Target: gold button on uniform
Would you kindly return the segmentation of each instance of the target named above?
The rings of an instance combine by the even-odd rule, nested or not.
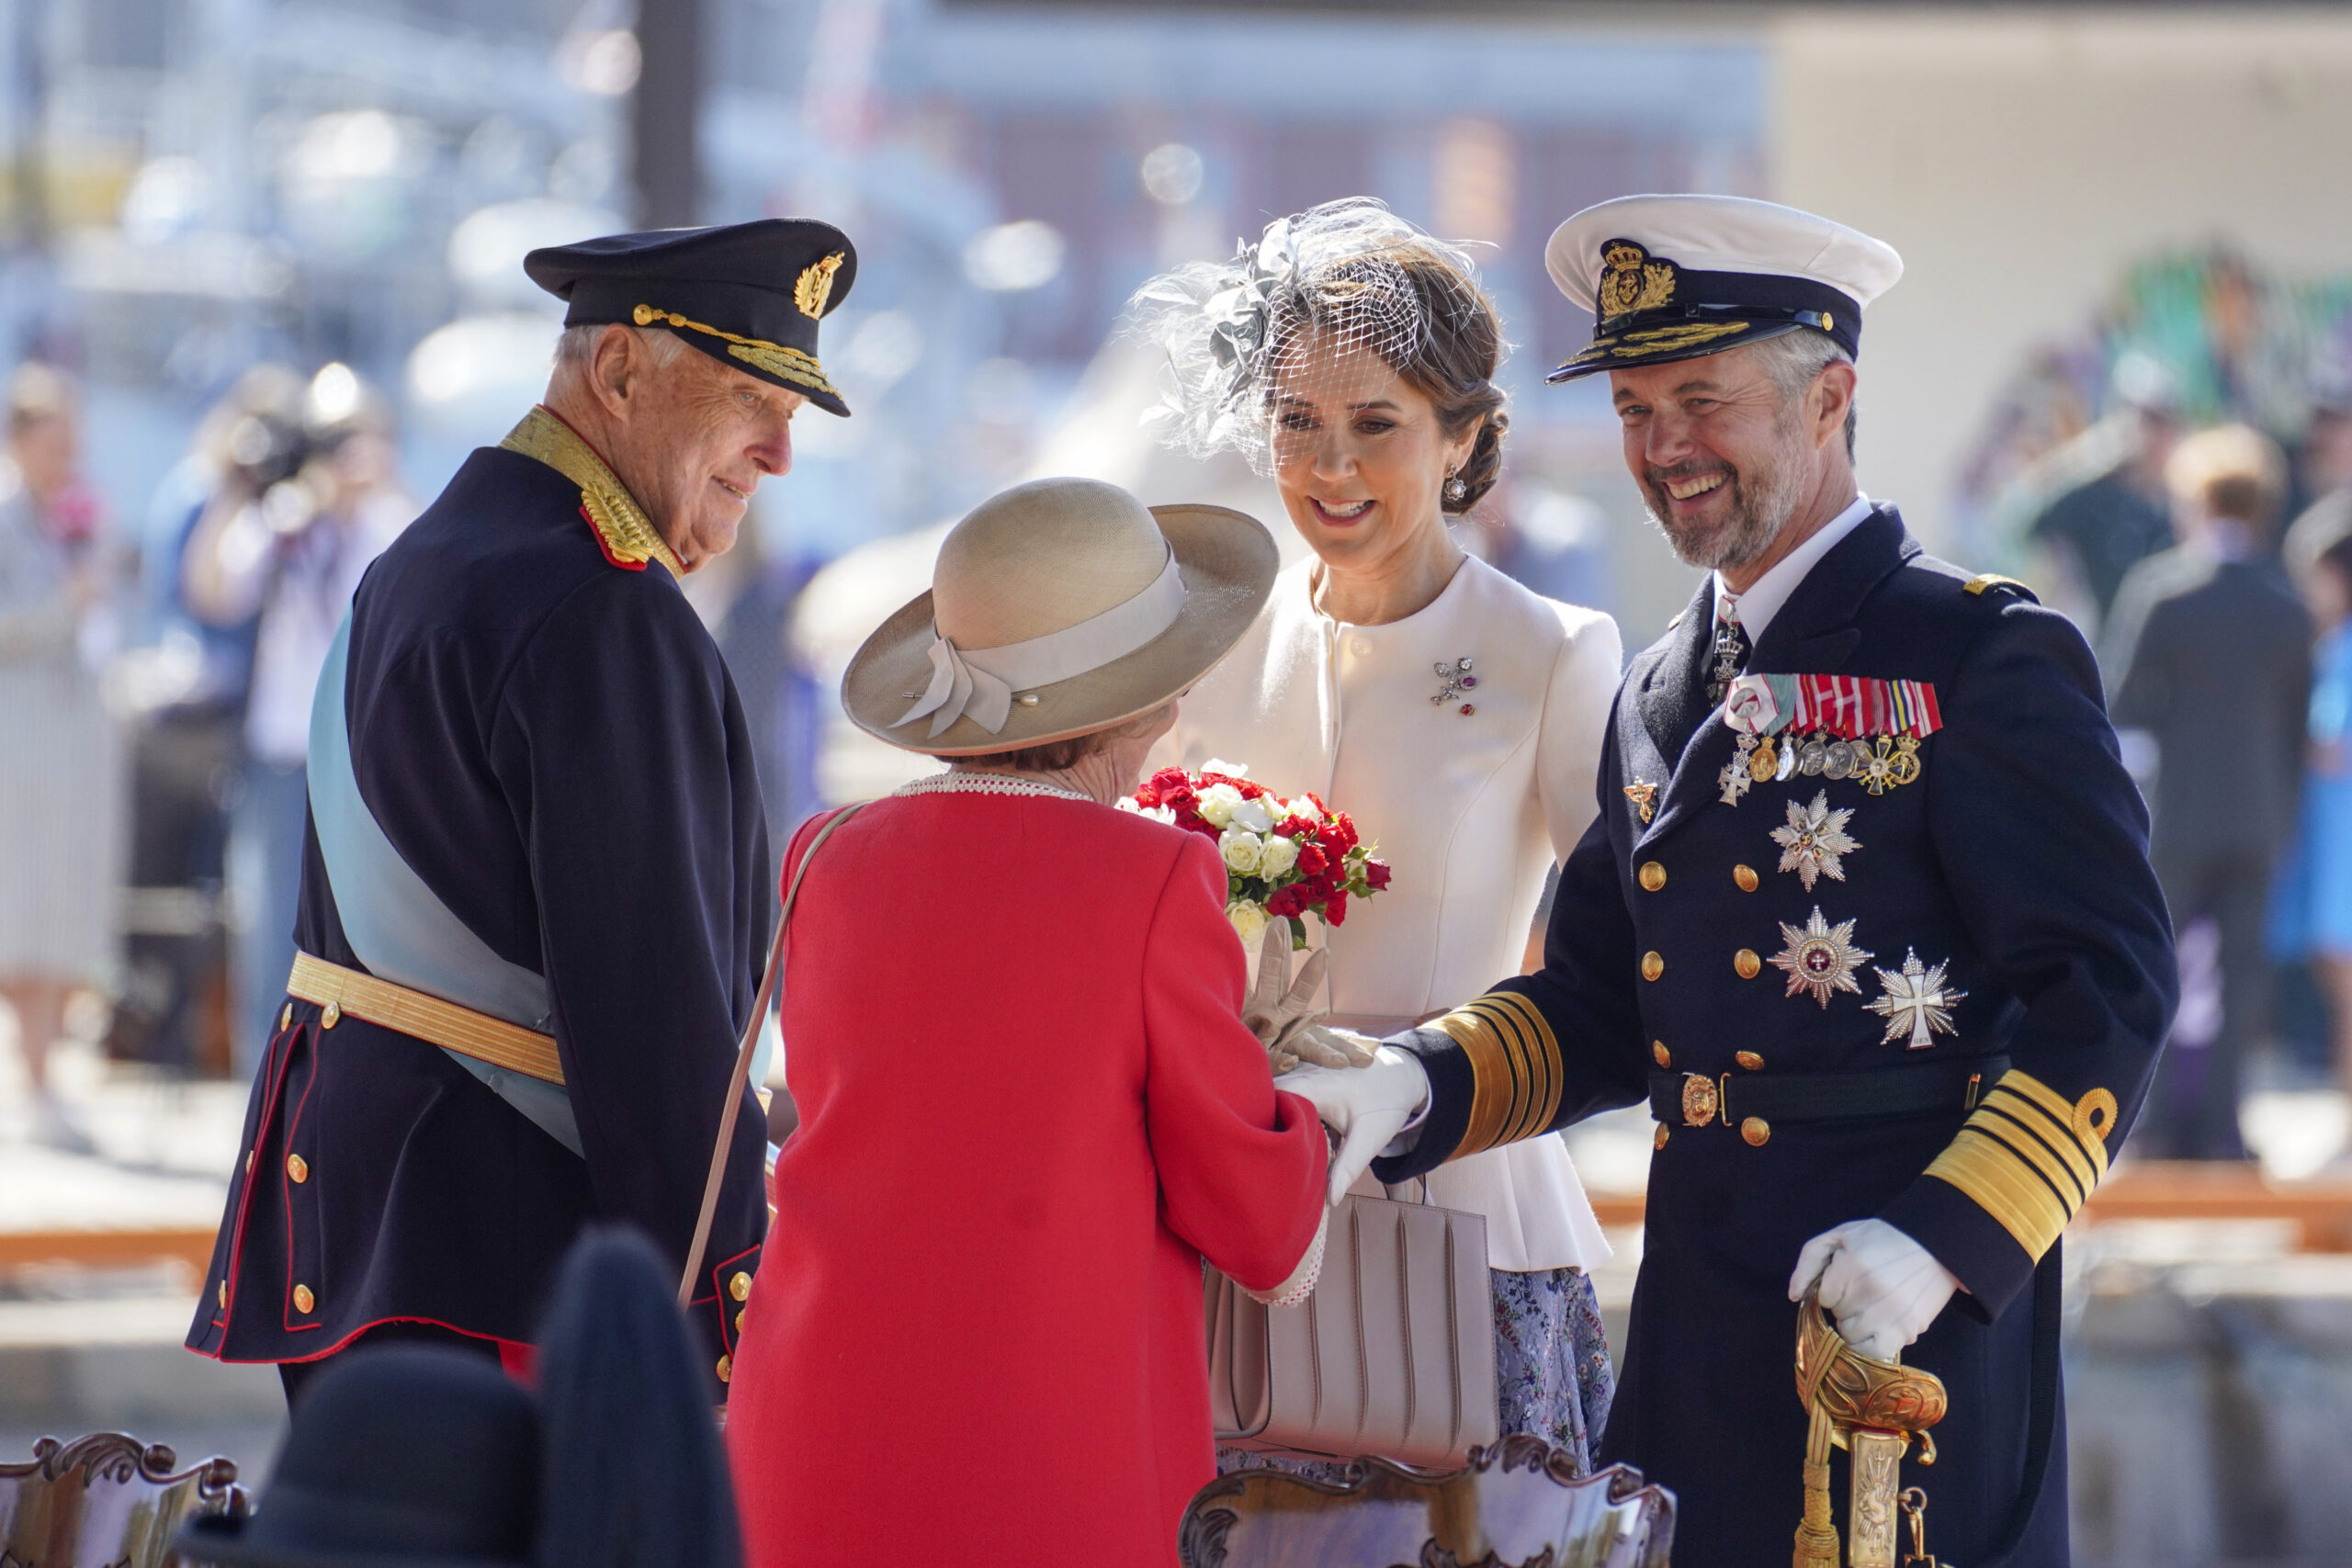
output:
[[[1659,891],[1667,883],[1667,874],[1663,865],[1654,860],[1644,863],[1639,869],[1638,877],[1640,885],[1644,889],[1652,892]]]
[[[1736,1053],[1735,1059],[1737,1065],[1743,1068],[1751,1071],[1761,1071],[1765,1066],[1764,1059],[1757,1053],[1750,1051],[1740,1051]]]
[[[1671,1068],[1671,1057],[1670,1053],[1662,1041],[1653,1041],[1653,1057],[1661,1068]]]
[[[743,1331],[748,1309],[739,1310],[734,1322],[735,1333],[740,1337]]]
[[[1669,1135],[1669,1127],[1662,1122],[1657,1125],[1654,1134],[1654,1150],[1662,1150],[1667,1145]]]
[[[747,1301],[752,1283],[751,1273],[739,1271],[730,1278],[729,1284],[729,1295],[736,1301],[741,1303]]]
[[[337,1025],[342,1015],[338,1002],[331,1001],[324,1005],[321,1017],[322,1029],[332,1030]]]
[[[1666,964],[1658,953],[1652,951],[1644,955],[1641,964],[1641,971],[1645,979],[1655,982],[1662,976]]]
[[[1759,974],[1762,964],[1757,953],[1751,950],[1743,948],[1735,954],[1734,964],[1736,973],[1744,979],[1752,979]]]
[[[1758,874],[1752,868],[1745,864],[1736,864],[1732,872],[1736,885],[1743,891],[1755,892],[1759,885]]]
[[[1743,1140],[1752,1146],[1763,1146],[1771,1135],[1769,1124],[1763,1118],[1750,1116],[1742,1121],[1740,1131]]]
[[[305,1285],[297,1283],[291,1292],[293,1303],[299,1313],[308,1314],[311,1313],[315,1303],[314,1293]]]
[[[281,1032],[290,1025],[292,1014],[291,1003],[287,1003],[282,1010],[278,1026]]]
[[[295,1184],[301,1184],[307,1181],[309,1171],[308,1163],[298,1154],[289,1154],[286,1162],[287,1174]]]
[[[252,1171],[254,1164],[256,1151],[248,1150],[244,1158],[244,1169],[249,1175]]]
[[[722,1355],[718,1360],[716,1367],[717,1376],[723,1384],[731,1382],[731,1359],[729,1356]]]
[[[225,1310],[227,1306],[229,1290],[227,1281],[225,1278],[220,1282],[217,1294],[219,1303],[221,1309]]]

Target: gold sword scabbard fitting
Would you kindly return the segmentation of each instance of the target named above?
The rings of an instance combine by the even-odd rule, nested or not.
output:
[[[1847,1568],[1897,1568],[1897,1510],[1917,1518],[1900,1483],[1900,1461],[1914,1438],[1922,1442],[1921,1462],[1933,1463],[1933,1443],[1928,1430],[1944,1416],[1948,1400],[1942,1382],[1930,1372],[1864,1356],[1847,1346],[1815,1293],[1810,1292],[1799,1307],[1794,1365],[1797,1392],[1809,1415],[1804,1508],[1794,1541],[1793,1568],[1838,1568],[1839,1540],[1830,1516],[1828,1451],[1832,1445],[1849,1448],[1851,1457]]]

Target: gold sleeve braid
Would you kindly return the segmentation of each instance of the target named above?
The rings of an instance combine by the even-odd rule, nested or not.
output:
[[[1558,1044],[1547,1021],[1533,1003],[1514,992],[1493,992],[1442,1017],[1432,1023],[1460,1044],[1473,1069],[1475,1088],[1464,1135],[1449,1158],[1459,1158],[1543,1133],[1556,1115],[1564,1086]]]
[[[2104,1176],[2108,1167],[2106,1138],[2117,1120],[2117,1102],[2109,1089],[2093,1089],[2074,1103],[2022,1070],[2006,1072],[1927,1173],[1954,1186],[1999,1222],[2037,1262],[2053,1244]]]

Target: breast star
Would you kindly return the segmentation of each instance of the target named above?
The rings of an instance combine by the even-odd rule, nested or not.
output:
[[[1968,995],[1964,992],[1947,988],[1945,962],[1928,969],[1908,948],[1900,973],[1875,968],[1883,993],[1864,1007],[1888,1020],[1881,1043],[1892,1043],[1907,1032],[1910,1050],[1928,1048],[1933,1033],[1955,1033],[1949,1011]]]
[[[1829,809],[1825,791],[1818,791],[1809,806],[1792,799],[1787,804],[1787,823],[1771,830],[1770,838],[1783,848],[1778,870],[1797,872],[1806,891],[1812,890],[1818,877],[1825,874],[1835,880],[1844,881],[1841,857],[1863,847],[1843,830],[1854,813],[1852,808]]]
[[[1851,943],[1856,921],[1849,920],[1831,928],[1816,906],[1804,928],[1780,924],[1788,946],[1770,961],[1790,975],[1785,996],[1793,997],[1807,989],[1825,1010],[1835,990],[1861,994],[1853,971],[1874,954]]]

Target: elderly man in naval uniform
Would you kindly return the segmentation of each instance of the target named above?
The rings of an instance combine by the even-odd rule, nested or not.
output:
[[[684,1269],[775,904],[754,759],[735,687],[679,581],[732,545],[752,491],[790,466],[790,423],[804,404],[847,414],[817,355],[818,321],[850,291],[856,260],[847,238],[822,222],[774,220],[618,236],[531,254],[526,272],[570,306],[547,397],[497,447],[479,450],[363,581],[320,683],[310,748],[311,817],[288,994],[258,1074],[190,1348],[224,1360],[279,1362],[289,1401],[322,1362],[355,1347],[397,1338],[444,1341],[523,1367],[559,1259],[585,1224],[625,1221],[647,1232]],[[718,1394],[765,1230],[763,1114],[743,1104],[693,1303]]]
[[[1540,969],[1382,1047],[1366,1070],[1303,1069],[1284,1078],[1347,1137],[1332,1174],[1335,1193],[1368,1163],[1387,1182],[1607,1109],[1646,1102],[1656,1122],[1643,1261],[1603,1458],[1631,1463],[1679,1495],[1675,1559],[1713,1568],[1778,1568],[1790,1562],[1808,1483],[1806,1411],[1794,1387],[1795,1302],[1815,1290],[1849,1345],[1939,1374],[1950,1396],[1933,1469],[1905,1468],[1928,1497],[1929,1549],[1970,1568],[2067,1561],[2064,1431],[2056,1356],[2059,1235],[2106,1170],[2142,1100],[2177,997],[2169,922],[2147,859],[2147,815],[2119,759],[2092,657],[2075,629],[2018,584],[1925,556],[1893,507],[1860,494],[1851,461],[1862,310],[1900,276],[1892,249],[1845,226],[1771,204],[1723,197],[1636,196],[1578,212],[1549,242],[1551,276],[1597,320],[1594,338],[1552,378],[1607,373],[1631,473],[1677,556],[1710,572],[1688,607],[1625,674],[1600,770],[1600,817],[1565,865]]]

